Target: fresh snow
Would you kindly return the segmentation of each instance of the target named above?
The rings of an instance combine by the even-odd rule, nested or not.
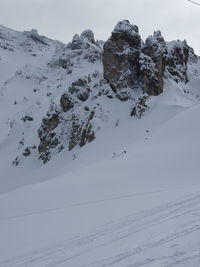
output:
[[[15,52],[2,49],[0,63],[1,70],[0,79],[0,123],[1,127],[0,142],[0,267],[104,267],[108,266],[121,267],[134,267],[138,266],[159,267],[163,266],[200,267],[200,144],[199,140],[200,132],[199,116],[200,112],[200,92],[199,63],[191,65],[189,70],[190,80],[187,85],[166,79],[164,93],[149,100],[149,109],[141,120],[130,117],[130,101],[122,103],[115,99],[102,98],[100,103],[103,113],[99,112],[96,122],[100,127],[95,140],[83,148],[70,151],[64,150],[45,165],[38,161],[37,151],[34,151],[30,158],[24,158],[18,167],[12,166],[12,161],[18,152],[18,141],[24,136],[26,144],[38,144],[37,130],[44,114],[48,111],[50,100],[45,96],[49,90],[52,94],[52,99],[57,99],[74,80],[97,70],[102,73],[102,65],[98,62],[91,64],[83,60],[80,64],[73,60],[76,67],[72,75],[66,76],[63,70],[53,70],[47,67],[48,60],[56,56],[55,52],[64,48],[61,42],[45,39],[49,47],[37,46],[32,48],[37,55],[32,57],[20,43],[27,43],[26,33],[21,33],[2,27],[0,29],[11,39]],[[33,116],[34,122],[21,124],[21,117],[26,114]],[[62,86],[55,89],[59,82]],[[13,104],[16,99],[18,105]],[[35,87],[38,91],[34,92]]]

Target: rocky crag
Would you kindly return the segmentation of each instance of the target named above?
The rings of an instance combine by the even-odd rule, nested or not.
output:
[[[136,25],[132,25],[126,20],[118,23],[114,29],[110,38],[104,45],[102,51],[95,41],[94,34],[90,31],[83,32],[80,37],[76,35],[68,46],[71,50],[86,54],[85,58],[92,62],[97,60],[101,60],[101,54],[102,52],[103,75],[105,80],[100,80],[100,84],[94,86],[99,90],[99,95],[94,96],[98,99],[101,95],[101,84],[105,85],[106,81],[110,85],[115,97],[122,101],[126,101],[133,98],[134,91],[139,92],[142,94],[134,104],[130,114],[140,119],[148,108],[146,103],[149,96],[155,96],[161,94],[164,89],[164,79],[169,77],[177,82],[182,82],[187,83],[188,79],[187,71],[188,63],[196,62],[197,58],[192,48],[188,46],[186,41],[177,41],[173,43],[167,44],[162,36],[160,31],[156,31],[143,42],[139,33],[139,29]],[[62,95],[60,99],[60,104],[61,110],[53,109],[53,113],[48,119],[44,118],[39,131],[39,135],[41,143],[39,147],[40,158],[45,162],[49,160],[52,154],[52,150],[59,152],[66,146],[66,141],[61,141],[62,138],[55,133],[55,129],[62,126],[61,134],[67,136],[64,129],[70,129],[70,136],[68,136],[68,149],[70,150],[78,145],[80,147],[95,139],[95,133],[93,126],[92,120],[95,115],[95,110],[90,111],[89,107],[82,106],[81,114],[86,112],[87,116],[81,121],[75,112],[75,107],[80,108],[81,104],[89,99],[90,95],[95,89],[89,85],[97,77],[93,76],[77,80],[68,88],[67,92]],[[70,114],[70,118],[66,119],[66,114]]]
[[[156,31],[153,35],[148,37],[145,42],[143,42],[139,33],[138,27],[129,23],[130,22],[126,20],[118,23],[113,31],[111,36],[104,46],[103,55],[104,77],[109,83],[118,98],[123,101],[127,100],[129,96],[127,88],[136,89],[142,88],[143,92],[149,95],[158,95],[162,93],[164,88],[164,79],[169,77],[173,79],[177,82],[183,81],[186,84],[188,80],[187,72],[188,64],[189,59],[194,62],[198,60],[192,48],[188,46],[186,41],[178,41],[170,43],[166,43],[160,31]]]
[[[11,63],[16,60],[16,69],[10,74],[1,77],[1,96],[3,100],[8,99],[12,111],[5,123],[10,125],[7,138],[14,136],[15,152],[14,165],[18,165],[25,158],[33,155],[45,163],[64,149],[71,150],[84,146],[97,138],[103,128],[108,124],[118,125],[119,121],[114,111],[116,106],[120,109],[123,104],[127,103],[127,116],[132,116],[139,119],[151,108],[150,99],[161,94],[166,90],[165,83],[170,80],[175,84],[182,84],[182,93],[198,99],[198,95],[188,89],[187,85],[194,77],[199,75],[198,65],[199,59],[186,41],[179,41],[166,42],[160,31],[155,31],[153,35],[148,37],[144,42],[140,36],[138,26],[132,25],[126,20],[118,23],[112,32],[110,37],[106,42],[96,41],[93,32],[89,30],[84,31],[80,36],[76,34],[70,43],[66,44],[41,36],[34,30],[27,32],[17,32],[1,27],[0,32],[0,48],[2,52],[0,59],[2,67],[6,65],[9,58]],[[23,88],[18,95],[13,91],[16,86]]]

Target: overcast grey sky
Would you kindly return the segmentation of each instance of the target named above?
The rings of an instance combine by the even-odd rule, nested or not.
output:
[[[116,23],[120,20],[127,19],[133,24],[138,24],[142,37],[145,38],[159,28],[167,41],[174,39],[186,39],[190,45],[194,48],[196,53],[200,54],[200,6],[195,5],[185,0],[95,0],[0,0],[0,24],[19,30],[29,30],[33,28],[39,29],[39,33],[52,38],[67,42],[72,38],[75,33],[80,33],[85,29],[89,28],[93,30],[97,39],[107,39]]]

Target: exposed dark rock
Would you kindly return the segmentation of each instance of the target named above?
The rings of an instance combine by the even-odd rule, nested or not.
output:
[[[42,122],[42,123],[38,131],[38,135],[40,139],[40,144],[38,148],[38,151],[40,155],[40,157],[43,161],[45,164],[51,157],[51,149],[53,149],[57,147],[59,143],[59,141],[57,137],[54,135],[56,135],[53,131],[58,125],[60,121],[59,114],[60,113],[55,113],[51,114],[48,114],[49,116],[43,119]]]
[[[136,103],[133,108],[132,107],[131,113],[130,115],[135,117],[139,119],[141,119],[141,118],[148,109],[148,107],[147,103],[146,103],[149,97],[148,95],[144,95],[140,97],[139,97]]]
[[[88,90],[84,90],[84,91],[79,93],[77,96],[78,99],[84,102],[85,101],[89,98],[89,94]]]
[[[77,86],[82,87],[86,86],[88,83],[89,82],[85,79],[81,78],[80,77],[77,81],[73,82],[71,87],[72,89],[71,90],[73,90],[74,87],[75,89]]]
[[[38,34],[37,30],[33,29],[34,30],[24,32],[27,34],[28,38],[29,38],[35,42],[36,43],[37,43],[41,44],[45,46],[49,46],[50,45],[46,42],[44,37],[39,35]]]
[[[85,106],[84,109],[85,111],[89,111],[91,109],[87,106]]]
[[[158,95],[163,92],[164,82],[163,77],[165,70],[166,61],[167,49],[165,41],[160,32],[161,31],[156,31],[158,32],[154,32],[154,35],[147,38],[143,47],[142,50],[140,62],[140,66],[142,77],[143,91],[149,95]]]
[[[48,132],[55,129],[58,126],[59,122],[59,113],[54,113],[50,115],[48,113],[48,117],[43,119],[42,126],[43,124],[43,128],[45,132]]]
[[[101,59],[101,55],[102,56],[100,51],[98,50],[96,50],[92,49],[87,51],[89,52],[85,54],[84,59],[85,59],[89,60],[87,61],[93,63]]]
[[[81,121],[77,116],[73,115],[72,118],[72,125],[70,137],[69,146],[69,150],[72,150],[75,146],[79,145],[81,147],[91,142],[95,139],[95,134],[92,127],[91,120],[93,119],[95,112],[93,111],[91,111],[88,118],[86,122]]]
[[[32,117],[28,115],[25,116],[21,118],[23,119],[20,119],[24,121],[24,122],[29,121],[33,121],[33,117]]]
[[[120,95],[120,89],[123,88],[132,87],[135,81],[139,76],[139,61],[141,45],[141,38],[138,32],[137,26],[132,25],[127,21],[123,21],[118,23],[113,32],[109,40],[104,44],[103,53],[103,57],[104,77],[110,84],[113,90]]]
[[[75,34],[72,40],[73,41],[69,43],[67,47],[72,50],[74,55],[79,56],[83,56],[83,59],[85,59],[92,63],[101,59],[101,56],[102,50],[97,41],[96,43],[95,40],[93,32],[90,30],[85,30],[80,36],[77,34]]]
[[[82,127],[82,123],[79,121],[78,116],[77,118],[74,114],[72,117],[72,123],[70,136],[69,145],[69,151],[73,149],[74,147],[78,145],[80,139]]]
[[[65,112],[69,111],[70,109],[74,107],[74,105],[72,101],[67,93],[66,93],[62,95],[60,99],[60,103],[63,110]]]
[[[30,155],[31,155],[31,150],[28,146],[23,152],[23,155],[26,157]]]
[[[75,50],[81,49],[85,48],[83,46],[83,42],[81,38],[80,38],[78,34],[75,34],[72,40],[72,41],[68,46],[70,49]]]
[[[73,95],[77,97],[78,100],[79,98],[79,100],[84,102],[85,101],[89,98],[90,88],[88,85],[88,79],[85,79],[79,78],[77,81],[73,82],[68,91]]]
[[[80,36],[80,37],[82,40],[87,39],[90,43],[95,44],[95,42],[94,33],[89,29],[84,31],[83,31]]]
[[[68,47],[73,50],[81,50],[87,48],[89,48],[91,45],[92,43],[94,46],[95,42],[94,33],[90,30],[86,30],[82,32],[80,36],[77,34],[75,34],[73,38],[71,43],[68,44]]]
[[[182,81],[186,83],[187,83],[188,79],[187,72],[187,67],[189,56],[190,51],[190,47],[187,45],[186,41],[180,42],[182,41],[178,41],[174,42],[171,42],[171,47],[169,47],[169,51],[167,57],[166,63],[167,67],[167,70],[170,75],[170,77],[176,81],[177,82]]]
[[[40,139],[40,144],[38,148],[39,158],[45,163],[49,161],[53,155],[60,152],[68,144],[69,151],[70,150],[77,146],[81,147],[95,139],[95,134],[93,130],[92,124],[91,122],[95,115],[95,111],[93,109],[90,113],[88,108],[88,114],[86,113],[83,121],[76,113],[72,112],[71,115],[66,113],[68,119],[64,119],[64,113],[55,112],[47,115],[43,120],[39,130],[38,131],[38,135]]]
[[[93,130],[92,131],[92,126],[89,122],[84,129],[82,131],[80,140],[79,144],[81,148],[82,147],[88,143],[92,142],[95,138],[95,134]]]
[[[67,69],[72,66],[71,61],[70,63],[70,59],[67,58],[67,59],[60,58],[57,63],[58,66],[64,68],[62,69]]]
[[[50,61],[48,64],[51,68],[52,67],[62,68],[66,70],[71,71],[71,67],[74,65],[71,63],[71,61],[69,57],[63,57],[61,58],[61,57],[55,60]]]
[[[149,95],[158,95],[163,92],[164,82],[164,77],[169,77],[177,82],[181,81],[187,83],[188,80],[187,69],[188,62],[195,62],[197,58],[193,50],[187,45],[186,41],[174,41],[167,44],[159,31],[154,32],[154,34],[146,39],[144,45],[138,32],[138,26],[132,25],[126,20],[118,23],[107,42],[104,44],[103,51],[103,57],[104,77],[109,83],[118,98],[123,101],[129,100],[130,96],[126,88],[135,89],[141,88],[143,92]]]
[[[12,162],[12,163],[14,166],[18,166],[20,162],[20,157],[18,155]]]

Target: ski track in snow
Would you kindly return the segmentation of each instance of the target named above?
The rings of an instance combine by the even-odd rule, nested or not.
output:
[[[195,267],[200,266],[200,251],[193,248],[186,251],[182,250],[177,253],[174,243],[178,244],[180,238],[188,238],[193,234],[200,236],[200,191],[172,202],[138,213],[127,216],[117,221],[113,221],[100,227],[87,235],[64,241],[52,247],[47,248],[40,251],[36,251],[16,259],[0,262],[0,267],[56,267],[65,266],[96,267],[119,266],[125,267],[150,266],[162,266],[166,267],[179,266],[185,266]],[[168,254],[159,253],[160,256],[154,257],[148,257],[148,253],[152,250],[156,248],[156,250],[165,248],[169,244],[170,250]],[[129,243],[129,249],[119,252],[125,241],[136,240],[138,232],[140,235],[140,244]],[[105,256],[99,261],[92,261],[90,256],[94,253]],[[151,235],[151,239],[145,238],[141,239],[141,234],[144,235],[150,231],[156,231],[157,234]],[[105,254],[101,254],[101,249],[106,249],[113,254],[106,258]],[[74,260],[79,260],[80,264],[74,266]],[[142,255],[142,261],[137,259]],[[170,230],[165,232],[165,228]],[[172,230],[169,226],[173,225]]]
[[[147,192],[130,194],[118,196],[118,197],[107,198],[96,200],[78,203],[70,204],[63,206],[41,210],[40,210],[33,212],[18,214],[11,216],[0,217],[0,222],[3,221],[21,218],[29,216],[32,216],[47,213],[65,209],[75,207],[87,206],[111,201],[116,200],[132,198],[138,196],[149,195],[158,193],[167,191],[165,190],[158,190],[156,191],[151,191]]]

